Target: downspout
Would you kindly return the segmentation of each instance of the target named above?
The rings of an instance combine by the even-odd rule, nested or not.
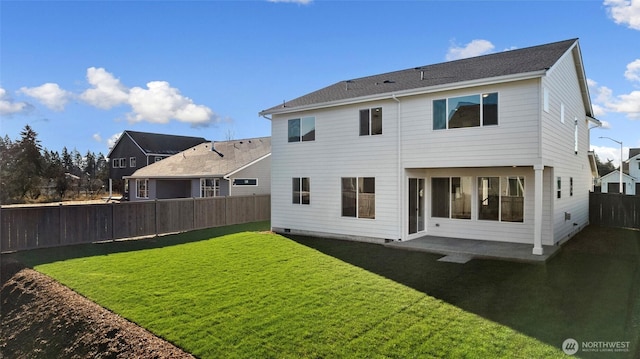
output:
[[[400,122],[401,109],[400,100],[396,97],[395,93],[391,93],[391,97],[397,104],[397,151],[397,177],[398,183],[397,187],[399,191],[399,195],[397,200],[398,206],[397,214],[398,226],[398,240],[401,241],[403,237],[404,229],[403,213],[402,206],[404,191],[404,184],[402,167],[401,162],[402,157],[401,134],[401,120]]]

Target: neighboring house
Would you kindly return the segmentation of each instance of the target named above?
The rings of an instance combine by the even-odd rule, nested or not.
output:
[[[129,182],[130,201],[155,199],[230,196],[268,194],[271,189],[271,137],[266,137],[249,139],[202,143],[163,160],[138,170],[130,176],[125,177]]]
[[[578,39],[554,43],[343,81],[260,112],[272,122],[272,227],[274,231],[369,241],[410,240],[427,235],[532,244],[533,254],[543,254],[543,245],[555,245],[570,238],[588,224],[588,204],[592,178],[589,156],[589,123],[601,124],[594,118]]]
[[[129,176],[139,169],[168,157],[182,151],[207,141],[205,138],[141,132],[125,130],[121,135],[107,156],[110,164],[109,177],[117,183],[120,183],[125,176]],[[118,190],[123,190],[123,188],[118,188]]]
[[[623,163],[623,193],[629,195],[640,195],[640,148],[629,148],[629,159]],[[618,169],[605,175],[600,178],[601,190],[602,193],[619,193],[620,173]]]

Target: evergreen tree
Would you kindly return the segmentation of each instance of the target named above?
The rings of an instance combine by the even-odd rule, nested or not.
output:
[[[17,196],[23,200],[27,195],[33,198],[37,198],[40,194],[39,188],[41,184],[42,166],[42,149],[40,142],[37,138],[37,133],[27,124],[21,133],[21,139],[16,142],[15,149],[15,165],[10,176],[13,182],[16,186]]]

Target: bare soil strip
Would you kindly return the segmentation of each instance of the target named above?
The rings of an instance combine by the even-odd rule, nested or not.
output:
[[[14,262],[7,263],[3,262],[1,266],[2,287],[0,291],[0,358],[169,358],[194,358],[194,357],[133,323],[107,310],[59,283],[49,277]]]

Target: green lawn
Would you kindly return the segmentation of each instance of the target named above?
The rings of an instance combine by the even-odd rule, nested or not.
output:
[[[86,296],[202,358],[310,357],[479,358],[497,357],[516,358],[562,357],[558,344],[546,343],[509,326],[499,324],[472,309],[447,303],[452,298],[436,298],[447,286],[462,300],[466,291],[474,292],[476,288],[457,288],[461,283],[440,283],[438,292],[429,293],[415,283],[383,273],[405,272],[408,267],[415,269],[416,278],[447,276],[468,265],[434,262],[436,257],[421,253],[402,252],[368,244],[300,238],[290,239],[277,235],[255,232],[228,233],[245,227],[230,228],[168,237],[142,243],[126,242],[77,247],[53,253],[56,259],[70,258],[53,262],[46,260],[46,250],[24,254],[22,259],[35,265],[36,269],[53,277]],[[491,278],[476,277],[480,282],[499,281],[500,272]],[[414,256],[422,263],[422,267],[403,261]],[[502,262],[471,261],[495,267],[500,267]],[[196,240],[203,235],[214,237],[206,240]],[[462,304],[476,301],[468,296]],[[523,266],[539,272],[539,267]],[[167,245],[178,240],[181,244]],[[521,293],[502,293],[507,296]]]

